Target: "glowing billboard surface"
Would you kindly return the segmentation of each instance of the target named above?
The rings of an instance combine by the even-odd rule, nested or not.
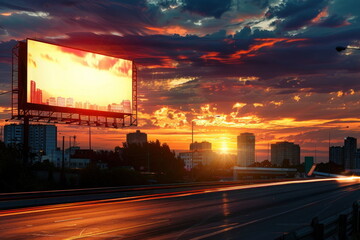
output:
[[[123,113],[131,113],[132,105],[132,61],[126,60],[89,52],[36,41],[32,40],[28,40],[27,65],[27,103],[64,107]]]

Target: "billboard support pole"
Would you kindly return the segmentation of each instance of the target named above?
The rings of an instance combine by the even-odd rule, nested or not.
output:
[[[29,148],[29,117],[25,115],[24,118],[24,122],[23,127],[24,129],[23,134],[24,132],[23,141],[23,161],[24,165],[26,165],[28,164]]]
[[[137,94],[137,68],[135,64],[136,63],[133,63],[133,67],[132,82],[133,82],[132,89],[133,87],[132,92],[133,90],[132,97],[133,98],[132,100],[133,104],[132,109],[132,114],[130,117],[130,125],[137,126],[138,122],[138,114],[137,107],[138,109]]]

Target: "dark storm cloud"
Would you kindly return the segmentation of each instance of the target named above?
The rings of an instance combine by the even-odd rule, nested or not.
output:
[[[292,88],[296,89],[309,88],[313,91],[320,92],[334,91],[335,89],[346,90],[351,88],[358,89],[358,84],[352,80],[351,72],[358,73],[359,60],[358,56],[342,56],[334,50],[334,46],[341,45],[340,42],[350,42],[359,36],[359,30],[344,32],[326,37],[315,38],[293,43],[278,43],[272,47],[264,48],[256,52],[254,56],[245,56],[235,61],[222,61],[235,52],[250,49],[252,45],[260,44],[262,42],[249,37],[248,39],[237,39],[229,38],[230,44],[222,39],[209,36],[202,37],[192,36],[127,36],[123,37],[110,35],[99,35],[87,33],[69,34],[70,38],[56,41],[61,44],[74,47],[80,47],[86,50],[96,48],[98,52],[119,57],[134,59],[139,66],[157,66],[156,72],[161,72],[156,75],[157,80],[179,77],[199,77],[204,81],[222,78],[225,72],[227,77],[255,76],[259,77],[259,81],[253,84],[278,88]],[[149,81],[153,78],[152,74],[155,70],[146,68],[141,71],[140,76]],[[202,57],[210,52],[215,52],[220,59]],[[298,75],[298,80],[288,81]],[[172,61],[176,63],[176,67],[171,66]],[[336,72],[341,70],[342,74]]]
[[[326,20],[322,21],[319,25],[319,26],[332,28],[337,27],[345,26],[345,25],[349,24],[346,17],[337,15],[333,15],[330,17],[326,18]]]
[[[184,9],[205,16],[212,16],[216,18],[220,18],[223,13],[229,10],[231,4],[231,0],[224,0],[220,1],[216,0],[209,0],[205,1],[201,0],[184,0],[185,4]]]
[[[296,30],[300,28],[309,24],[311,20],[315,18],[327,5],[329,1],[327,0],[321,0],[317,1],[309,0],[288,0],[283,2],[279,5],[274,7],[270,7],[270,8],[266,15],[270,18],[276,17],[280,19],[279,24],[277,24],[278,30]]]
[[[223,1],[150,1],[104,1],[25,1],[15,0],[10,4],[0,0],[0,6],[12,15],[0,15],[1,39],[20,39],[33,36],[66,46],[78,48],[127,59],[134,59],[139,69],[140,92],[152,100],[142,105],[154,108],[161,105],[183,106],[189,103],[195,104],[224,102],[221,108],[231,112],[234,102],[244,102],[249,104],[242,110],[246,113],[254,112],[269,117],[277,111],[278,116],[285,116],[286,112],[301,106],[306,106],[310,111],[313,106],[309,103],[302,105],[294,100],[279,107],[269,102],[279,102],[291,99],[295,94],[316,93],[324,95],[339,91],[347,92],[360,90],[358,78],[360,62],[358,55],[342,55],[333,50],[336,45],[349,45],[360,38],[360,28],[355,24],[358,20],[350,6],[343,6],[336,15],[332,6],[339,5],[339,1],[284,1],[279,5],[272,5],[264,16],[270,1],[255,0]],[[11,69],[10,60],[11,46],[14,42],[0,42],[1,72],[9,75]],[[275,26],[275,30],[271,28],[259,27],[264,21],[274,18],[280,19],[269,26]],[[169,79],[179,79],[191,77],[191,80],[169,87]],[[318,112],[305,114],[301,111],[293,116],[309,118]],[[254,107],[251,103],[271,104],[266,108]],[[328,14],[316,22],[312,22],[322,11]],[[1,76],[0,83],[10,83],[9,78]],[[323,115],[331,113],[322,105],[313,105],[323,107]],[[233,30],[234,35],[229,36],[229,27]],[[290,35],[288,31],[302,29]],[[246,81],[239,81],[240,78],[251,79]],[[350,110],[343,115],[351,115]],[[266,92],[267,87],[272,91]]]
[[[108,32],[117,31],[123,34],[141,34],[147,29],[143,28],[151,23],[151,13],[148,13],[144,1],[132,1],[131,4],[127,3],[112,1],[52,1],[22,1],[18,0],[9,5],[0,1],[0,5],[9,15],[0,15],[1,25],[7,32],[12,37],[20,38],[46,36],[57,36],[69,32],[86,30],[87,31]]]

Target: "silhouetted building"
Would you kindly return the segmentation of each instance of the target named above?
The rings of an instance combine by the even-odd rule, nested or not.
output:
[[[360,149],[357,149],[356,153],[355,154],[356,169],[360,169]]]
[[[356,167],[355,155],[357,150],[357,139],[352,137],[348,137],[344,139],[344,165],[345,169],[355,169]]]
[[[329,149],[329,161],[343,166],[344,164],[344,148],[341,146],[331,146]]]
[[[55,125],[43,125],[38,124],[34,125],[29,125],[29,151],[34,154],[35,154],[36,158],[35,160],[40,160],[42,155],[48,154],[52,154],[56,150],[57,146],[57,129]],[[24,125],[11,124],[9,125],[5,125],[4,130],[4,140],[5,144],[9,145],[14,144],[24,144]]]
[[[140,130],[136,130],[136,132],[134,133],[128,133],[126,136],[126,140],[127,144],[143,144],[147,142],[147,134],[145,133],[140,132]]]
[[[271,162],[273,165],[287,167],[286,165],[290,166],[299,165],[300,163],[300,146],[291,142],[283,141],[285,142],[278,142],[275,144],[271,144]]]
[[[12,145],[23,144],[23,142],[24,136],[23,138],[24,133],[23,129],[23,125],[11,124],[9,125],[5,125],[4,128],[4,143],[7,145]]]
[[[241,167],[246,167],[254,163],[255,161],[255,135],[252,133],[241,133],[237,138],[237,154],[238,159],[237,161],[237,165]]]
[[[204,141],[202,142],[195,142],[190,144],[190,150],[192,151],[197,150],[201,151],[199,150],[211,150],[212,148],[212,144],[210,142]]]

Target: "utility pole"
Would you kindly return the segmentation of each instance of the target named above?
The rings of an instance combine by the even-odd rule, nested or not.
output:
[[[24,132],[23,149],[23,161],[24,165],[26,165],[28,164],[29,148],[29,118],[28,116],[24,116],[24,121],[23,128]]]
[[[66,184],[65,173],[65,136],[62,136],[62,161],[61,172],[60,181],[62,186],[64,186]]]
[[[91,150],[92,149],[91,142],[91,127],[89,124],[89,149]]]

